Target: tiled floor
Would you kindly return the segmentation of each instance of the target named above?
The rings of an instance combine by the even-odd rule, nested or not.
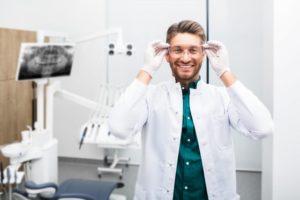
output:
[[[59,182],[72,178],[88,179],[93,180],[99,180],[97,169],[98,166],[104,166],[102,161],[89,160],[77,159],[63,158],[59,158]],[[241,200],[260,200],[261,192],[261,173],[253,172],[237,172],[237,190],[241,197]],[[102,174],[101,180],[118,181],[125,183],[124,187],[119,189],[115,189],[113,193],[125,195],[127,198],[127,200],[132,200],[134,192],[134,188],[138,170],[138,166],[134,165],[125,166],[124,164],[120,166],[116,166],[122,168],[124,173],[121,181],[119,178],[119,175],[115,174],[107,173]],[[0,195],[0,200],[8,200],[8,197],[4,195]]]
[[[64,158],[60,158],[59,161],[59,181],[61,182],[67,179],[74,178],[82,178],[87,179],[98,180],[97,167],[99,166],[103,166],[103,162],[100,161],[90,160],[74,159]],[[238,192],[241,197],[241,200],[260,200],[261,190],[261,173],[253,172],[237,172],[237,188]],[[138,166],[134,165],[131,165],[127,167],[124,165],[119,166],[123,169],[124,173],[122,180],[120,180],[117,174],[106,173],[102,174],[101,180],[106,180],[121,181],[125,183],[125,187],[115,190],[114,193],[126,195],[127,200],[132,200],[133,196],[136,177],[137,176]]]

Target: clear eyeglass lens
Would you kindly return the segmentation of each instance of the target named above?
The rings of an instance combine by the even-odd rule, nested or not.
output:
[[[202,47],[195,46],[187,48],[183,48],[178,46],[174,46],[169,48],[169,53],[174,56],[183,56],[185,52],[188,52],[189,55],[196,56],[202,54]]]

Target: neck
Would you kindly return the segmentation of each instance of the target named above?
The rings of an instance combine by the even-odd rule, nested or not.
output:
[[[184,86],[182,87],[187,88],[188,86],[192,81],[184,81],[180,80],[182,81],[176,80],[176,82],[180,82],[181,86]]]
[[[194,78],[195,79],[189,80],[184,80],[176,78],[177,79],[175,79],[177,83],[178,81],[181,85],[182,86],[185,88],[187,88],[191,82],[195,81],[199,79],[199,75]]]

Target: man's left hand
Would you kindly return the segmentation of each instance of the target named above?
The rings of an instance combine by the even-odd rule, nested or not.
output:
[[[217,76],[221,77],[226,71],[230,71],[229,66],[229,62],[228,53],[226,48],[221,42],[217,41],[208,41],[207,43],[203,45],[206,56],[207,55],[210,62],[214,71],[216,72]]]

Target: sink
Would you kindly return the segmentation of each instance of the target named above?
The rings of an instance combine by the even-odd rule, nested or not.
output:
[[[30,146],[28,144],[22,143],[12,143],[14,144],[10,144],[6,146],[1,149],[3,156],[10,158],[13,158],[20,157],[27,153],[27,150],[28,152]]]

